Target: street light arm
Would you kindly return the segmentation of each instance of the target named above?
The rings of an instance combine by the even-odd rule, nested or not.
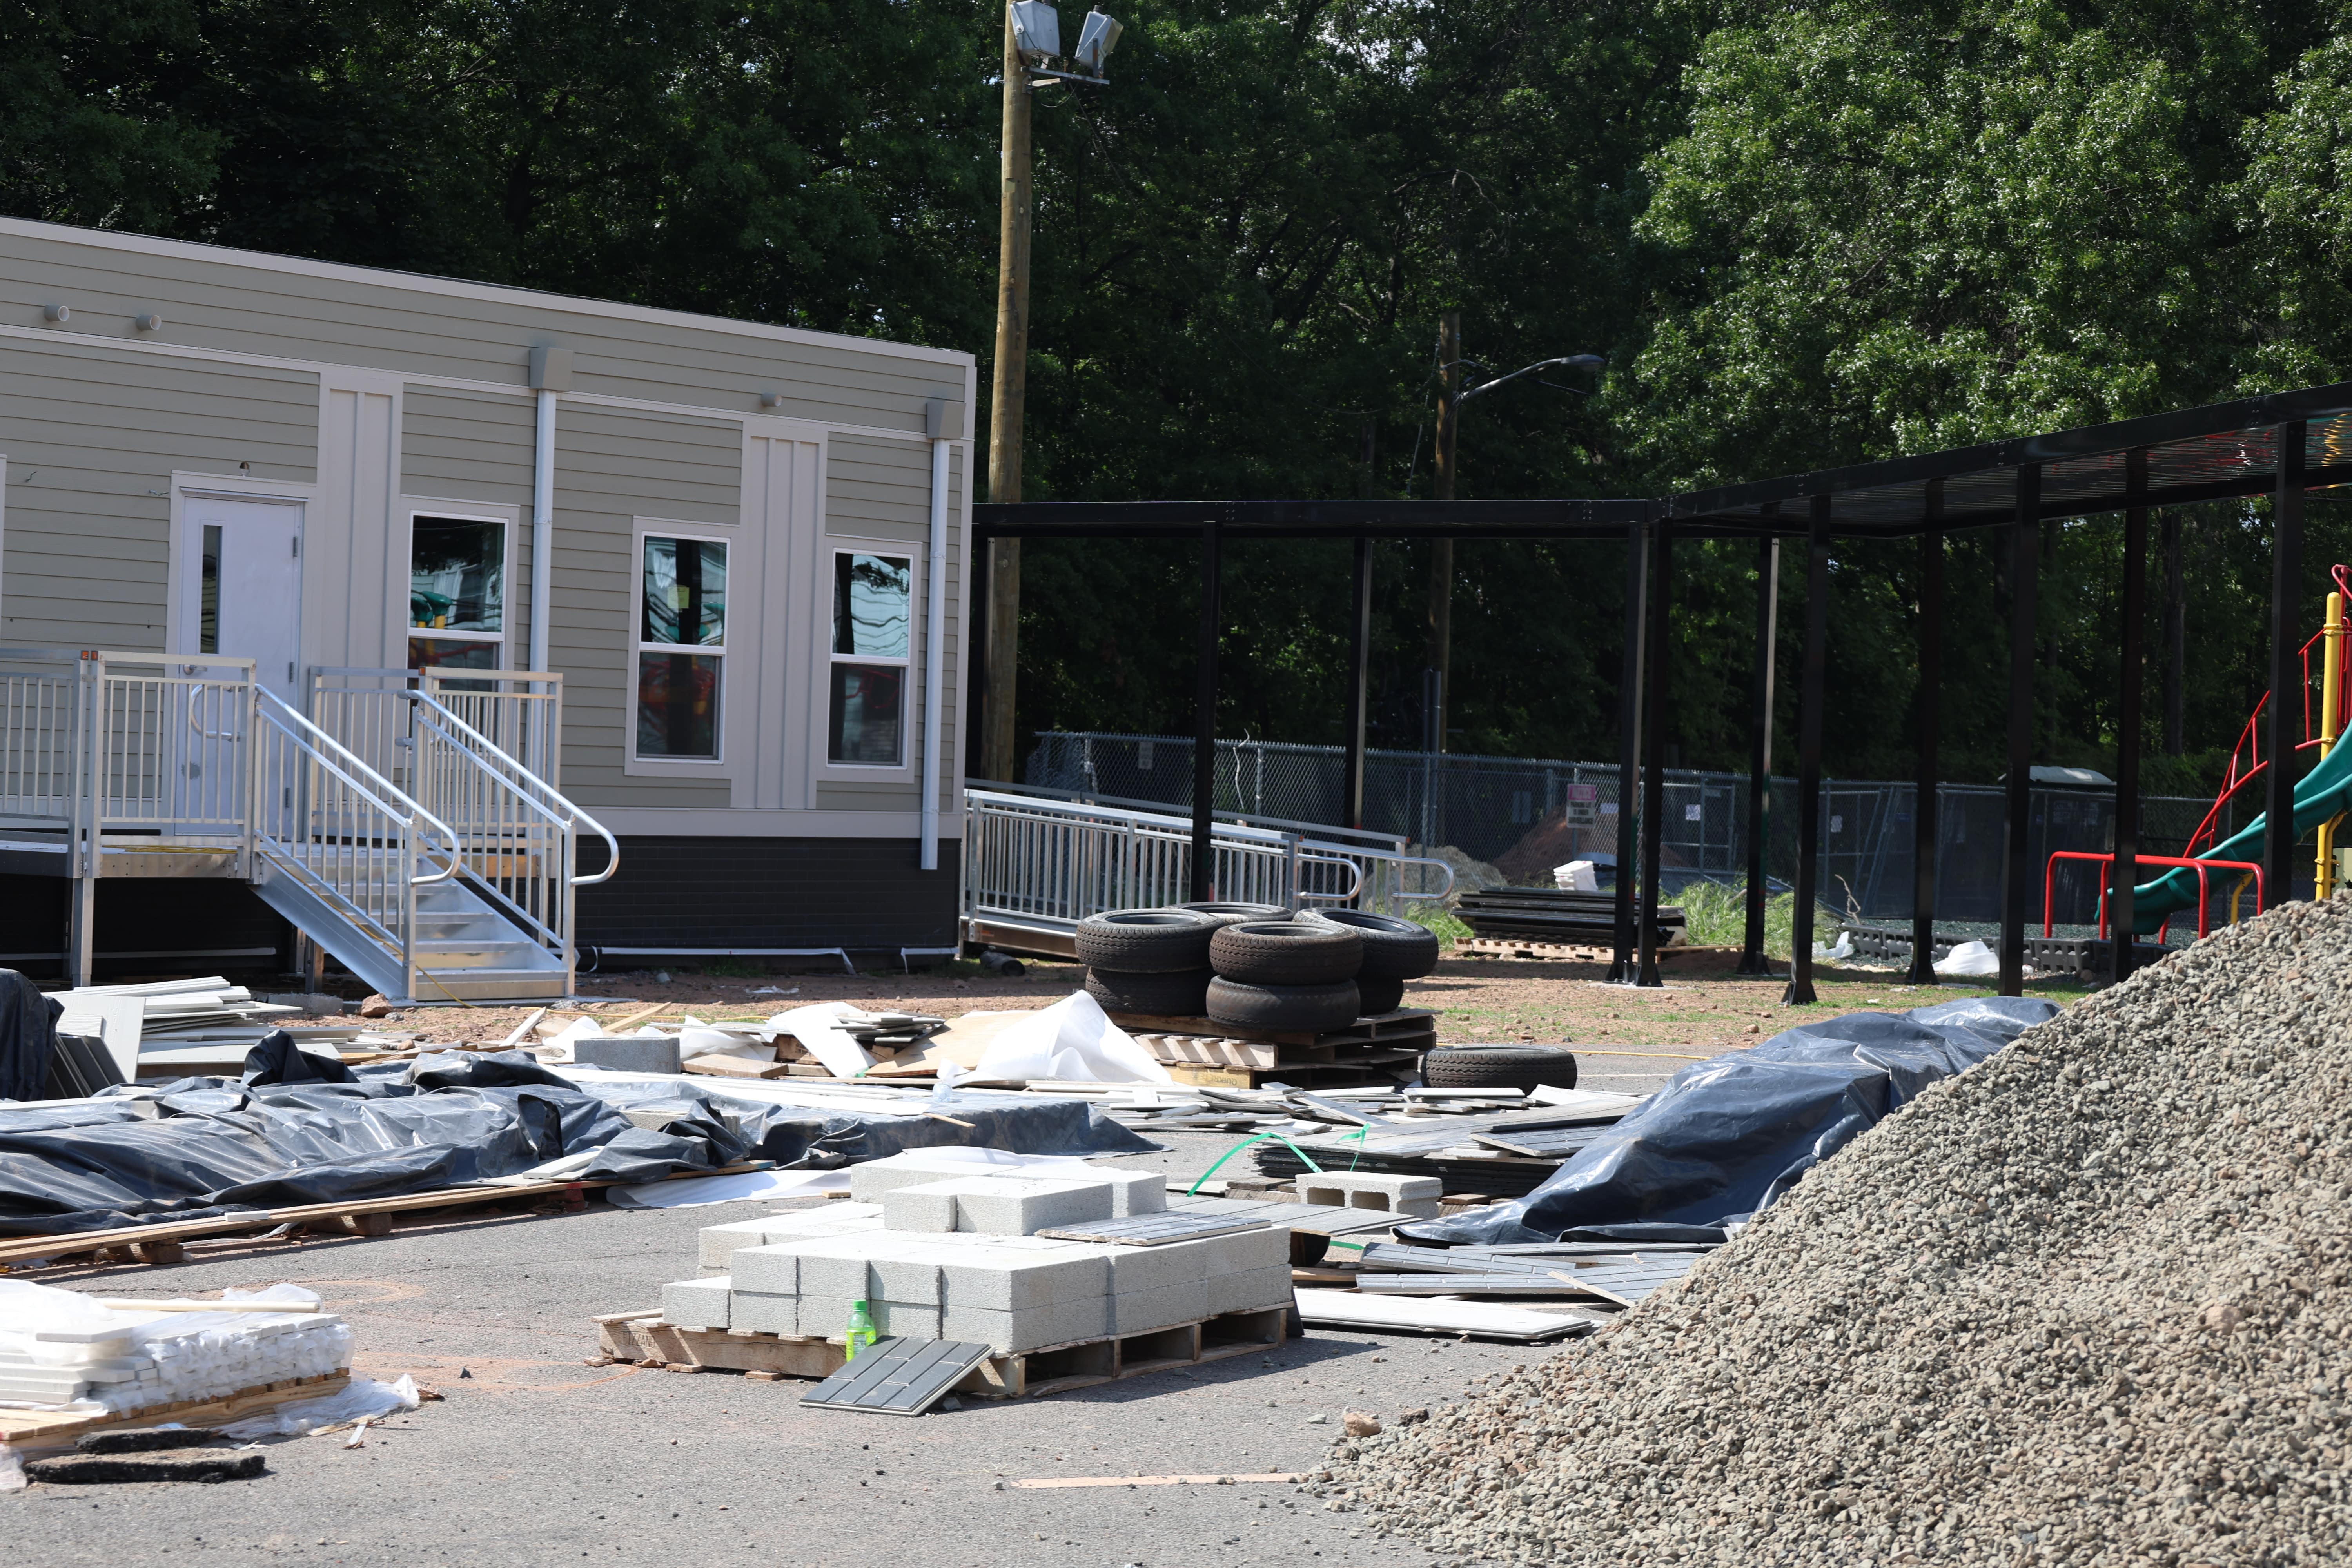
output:
[[[1595,366],[1605,363],[1603,355],[1580,354],[1549,359],[1530,364],[1454,395],[1454,401],[1457,405],[1526,375],[1549,368]]]

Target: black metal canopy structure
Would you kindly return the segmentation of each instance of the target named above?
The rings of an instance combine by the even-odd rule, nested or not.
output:
[[[1952,530],[2000,529],[2008,531],[2011,671],[2000,953],[2003,993],[2022,989],[2026,910],[2036,879],[2027,859],[2036,582],[2042,524],[2116,512],[2125,517],[2124,651],[2116,816],[2115,930],[2129,932],[2137,858],[2140,631],[2145,608],[2147,520],[2151,510],[2263,495],[2273,502],[2269,755],[2293,755],[2292,716],[2300,713],[2303,501],[2307,489],[2352,483],[2352,381],[2097,426],[1666,497],[1615,500],[1029,502],[974,507],[975,538],[1199,539],[1203,563],[1193,788],[1193,898],[1209,898],[1221,557],[1224,542],[1263,539],[1328,539],[1355,542],[1346,826],[1360,826],[1372,539],[1618,540],[1627,547],[1627,654],[1620,692],[1622,802],[1647,781],[1640,845],[1633,812],[1619,815],[1615,978],[1656,985],[1655,921],[1635,919],[1633,867],[1640,864],[1642,910],[1657,908],[1674,545],[1682,539],[1753,538],[1760,542],[1750,802],[1760,810],[1770,770],[1775,614],[1781,541],[1804,541],[1808,595],[1801,705],[1799,859],[1790,1002],[1811,1002],[1813,897],[1818,886],[1823,690],[1832,541],[1839,538],[1918,539],[1922,553],[1921,668],[1932,691],[1940,666],[1942,537]],[[1934,890],[1936,734],[1931,700],[1920,750],[1913,979],[1929,980]],[[2293,834],[2271,833],[2265,840],[2265,882],[2273,902],[2293,896]],[[1761,853],[1752,847],[1745,971],[1764,972]],[[2294,769],[2276,765],[2266,777],[2268,820],[2292,823]],[[2132,942],[2111,943],[2116,979],[2130,970]],[[980,628],[966,646],[987,646]]]

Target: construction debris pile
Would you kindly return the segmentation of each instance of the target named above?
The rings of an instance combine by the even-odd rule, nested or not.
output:
[[[1341,1446],[1326,1488],[1336,1504],[1465,1561],[1556,1564],[1978,1563],[2287,1564],[2347,1561],[2352,1531],[2342,1500],[2352,1405],[2346,1360],[2352,1184],[2352,900],[2288,906],[2222,932],[2032,1030],[1970,1072],[1933,1085],[1590,1347],[1512,1373],[1425,1423]]]

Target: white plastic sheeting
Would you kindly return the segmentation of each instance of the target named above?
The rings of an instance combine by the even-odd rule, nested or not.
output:
[[[983,1081],[1045,1079],[1108,1082],[1173,1082],[1168,1071],[1129,1036],[1115,1025],[1094,998],[1081,991],[999,1031],[973,1071],[974,1079]]]

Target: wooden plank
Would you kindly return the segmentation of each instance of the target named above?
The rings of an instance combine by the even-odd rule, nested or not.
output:
[[[791,1064],[778,1061],[762,1062],[756,1059],[720,1053],[706,1055],[689,1059],[681,1064],[681,1070],[688,1074],[742,1079],[769,1079],[790,1076]]]
[[[113,1427],[151,1425],[168,1420],[192,1426],[214,1426],[256,1415],[295,1401],[326,1396],[340,1391],[349,1381],[349,1372],[337,1372],[310,1378],[284,1380],[243,1390],[219,1399],[178,1401],[119,1414],[98,1414],[0,1411],[0,1436],[12,1447],[26,1451],[69,1445],[84,1433]]]

